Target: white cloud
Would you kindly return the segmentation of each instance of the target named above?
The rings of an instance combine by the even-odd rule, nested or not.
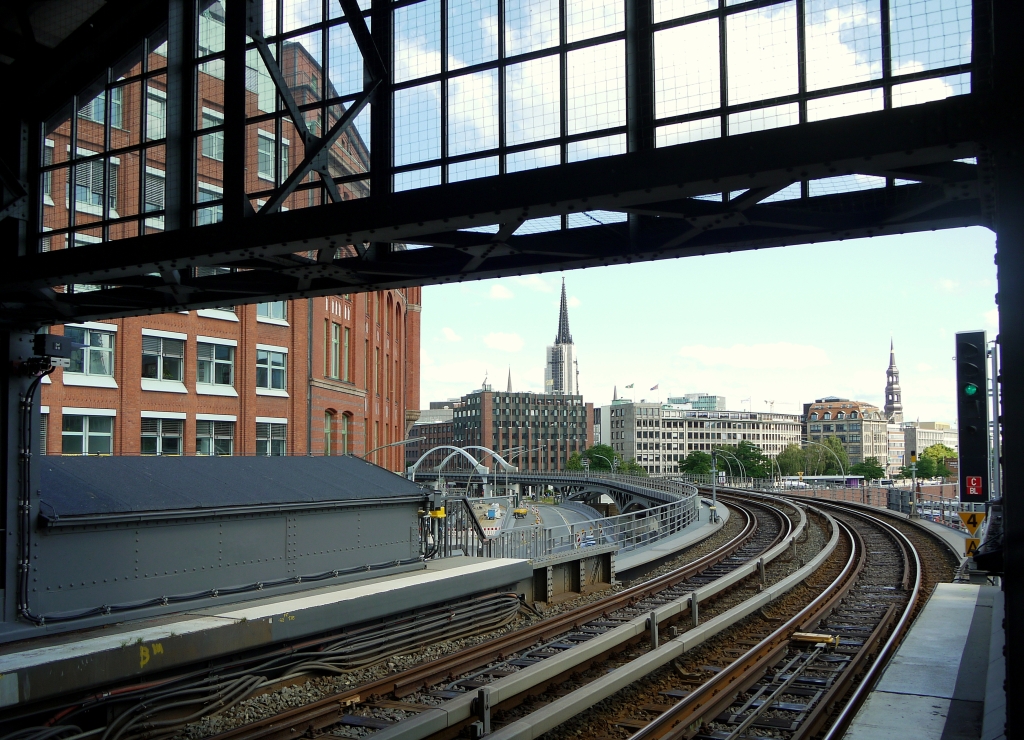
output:
[[[501,300],[508,300],[513,298],[514,296],[513,292],[501,284],[496,284],[491,286],[489,293],[489,295],[492,299]]]
[[[825,350],[814,346],[792,344],[785,341],[769,344],[757,344],[751,345],[735,344],[730,347],[710,347],[706,345],[691,345],[680,348],[677,355],[694,360],[704,365],[760,370],[771,369],[792,369],[797,370],[812,367],[821,367],[829,365],[830,361]]]
[[[452,342],[456,342],[461,341],[462,338],[455,331],[449,327],[442,327],[442,333],[447,341]]]
[[[580,306],[581,304],[580,300],[574,296],[568,297],[567,306],[573,308]]]
[[[939,288],[945,292],[950,293],[958,292],[959,288],[959,283],[956,281],[947,278],[945,279],[941,279],[938,284]]]
[[[918,363],[915,368],[920,372],[928,372],[934,369],[930,364],[924,363]]]
[[[513,278],[516,283],[535,291],[547,293],[553,292],[554,287],[540,275],[534,274],[517,277]]]
[[[509,333],[493,332],[484,336],[483,340],[485,345],[490,348],[506,352],[517,352],[521,350],[524,344],[522,337],[515,333]]]
[[[999,327],[999,315],[997,307],[985,312],[984,317],[986,322],[989,327],[997,331]]]

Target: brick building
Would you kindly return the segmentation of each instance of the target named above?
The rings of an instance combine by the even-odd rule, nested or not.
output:
[[[404,290],[241,306],[232,311],[209,310],[54,327],[54,332],[70,335],[88,347],[77,351],[71,369],[57,369],[41,390],[47,454],[358,454],[402,439],[419,412],[419,288]],[[402,470],[405,456],[398,445],[374,454],[370,459],[393,470]]]
[[[57,370],[43,388],[45,451],[49,454],[358,454],[402,439],[419,414],[420,288],[411,288],[102,321],[52,328],[84,344],[68,370]],[[102,91],[79,98],[79,109],[46,126],[43,159],[43,252],[162,231],[166,227],[164,203],[175,183],[166,183],[164,146],[167,136],[182,127],[180,111],[167,110],[166,58],[163,45],[130,56]],[[197,191],[185,196],[194,226],[221,221],[223,211],[224,107],[223,17],[220,3],[212,3],[200,17],[194,143]],[[302,157],[302,134],[294,127],[255,49],[246,58],[246,189],[253,209],[262,208]],[[284,42],[281,51],[282,72],[294,99],[303,109],[337,95],[333,81],[301,43]],[[328,149],[329,167],[342,200],[367,196],[369,152],[355,125]],[[313,206],[330,197],[319,176],[313,172],[279,206],[286,210]],[[345,108],[336,105],[307,111],[306,125],[314,136],[330,128]],[[369,458],[396,471],[403,469],[404,453],[398,445]],[[242,268],[184,268],[205,275]],[[65,285],[65,292],[91,291],[96,285]]]
[[[454,445],[461,447],[477,445],[494,450],[522,470],[549,471],[563,470],[569,457],[575,452],[581,452],[592,445],[593,405],[583,401],[582,396],[573,394],[540,394],[524,392],[495,392],[485,383],[483,388],[461,397],[461,405],[454,410],[453,429]],[[477,457],[486,465],[494,467],[490,457],[477,453]]]
[[[881,410],[872,404],[835,397],[826,397],[806,406],[807,442],[821,444],[826,437],[837,436],[853,465],[872,457],[876,458],[883,467],[887,465],[889,455],[888,446],[889,436],[887,418]]]

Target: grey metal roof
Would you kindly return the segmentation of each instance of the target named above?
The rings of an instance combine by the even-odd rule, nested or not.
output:
[[[258,506],[272,504],[309,504],[332,501],[352,501],[414,496],[422,492],[418,485],[369,462],[350,456],[326,457],[131,457],[47,456],[40,460],[40,515],[51,521],[64,517]]]

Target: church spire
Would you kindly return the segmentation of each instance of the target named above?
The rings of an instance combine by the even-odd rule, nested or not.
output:
[[[513,393],[510,367],[509,367],[507,387],[507,393],[511,394]]]
[[[890,339],[890,362],[886,373],[887,377],[884,412],[887,419],[893,423],[903,422],[903,415],[902,396],[899,378],[899,371],[896,365],[893,339]]]
[[[558,331],[555,340],[555,344],[571,344],[573,343],[569,328],[565,282],[563,276],[562,285],[560,307]]]

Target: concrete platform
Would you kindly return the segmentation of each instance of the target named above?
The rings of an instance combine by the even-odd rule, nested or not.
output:
[[[720,529],[728,519],[730,513],[727,507],[721,504],[718,506],[719,520],[716,524],[710,521],[710,508],[701,501],[698,510],[698,520],[690,525],[682,532],[644,547],[617,554],[615,560],[615,571],[619,574],[657,560],[672,556],[677,552],[710,536]]]
[[[946,583],[939,584],[844,736],[848,740],[905,740],[910,737],[920,740],[976,740],[982,737],[983,725],[1002,728],[999,706],[1003,694],[1002,677],[990,661],[994,633],[1002,633],[1002,594],[997,587]]]
[[[7,644],[0,648],[0,708],[109,684],[113,681],[137,679],[191,663],[289,640],[294,640],[472,595],[504,589],[515,590],[516,583],[532,577],[533,569],[527,560],[461,557],[427,562],[420,570],[335,586],[204,609],[170,617],[133,621],[105,627]]]

